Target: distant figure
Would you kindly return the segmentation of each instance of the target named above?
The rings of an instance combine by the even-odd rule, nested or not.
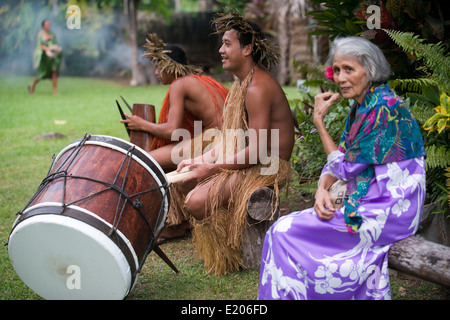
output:
[[[33,56],[33,67],[37,70],[37,74],[32,84],[28,87],[29,93],[34,94],[36,84],[43,79],[52,79],[52,84],[53,94],[57,96],[57,80],[62,59],[63,56],[61,47],[57,44],[55,34],[50,31],[51,25],[50,20],[44,20],[42,23],[42,29],[37,36],[37,44]]]

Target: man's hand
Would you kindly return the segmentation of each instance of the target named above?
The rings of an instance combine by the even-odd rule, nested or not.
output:
[[[198,161],[198,159],[188,159],[184,160],[178,165],[177,170],[179,172],[185,167],[189,167],[189,171],[194,173],[182,182],[188,182],[194,180],[200,182],[209,177],[220,171],[220,168],[216,164],[212,164]]]
[[[126,118],[125,120],[120,120],[121,123],[125,123],[127,124],[129,129],[131,130],[138,131],[142,131],[143,129],[143,125],[145,124],[145,120],[140,117],[135,115],[132,115],[125,113],[124,114]]]

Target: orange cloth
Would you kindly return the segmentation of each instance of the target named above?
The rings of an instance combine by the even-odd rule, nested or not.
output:
[[[222,116],[221,112],[222,108],[220,107],[216,97],[211,88],[212,87],[222,98],[225,102],[226,97],[228,94],[229,90],[225,87],[215,80],[207,76],[203,75],[197,75],[191,74],[188,76],[192,76],[198,79],[208,90],[214,102],[217,116],[220,117]],[[168,121],[168,117],[170,106],[170,90],[171,86],[169,86],[169,89],[163,102],[158,121],[158,124],[166,123]],[[184,115],[183,128],[189,131],[192,138],[194,135],[194,122],[199,120],[186,110],[185,109]],[[171,140],[158,137],[153,138],[152,148],[153,150],[164,146],[172,143]]]

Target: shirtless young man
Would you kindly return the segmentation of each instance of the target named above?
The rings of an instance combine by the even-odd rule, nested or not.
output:
[[[251,154],[261,154],[259,148],[263,147],[272,150],[277,147],[279,158],[289,161],[294,143],[294,129],[291,111],[285,95],[277,81],[265,70],[258,66],[251,44],[240,43],[244,37],[238,38],[239,32],[234,28],[225,32],[222,38],[223,43],[219,52],[222,58],[223,68],[233,72],[238,79],[242,82],[253,69],[255,71],[245,96],[245,109],[248,116],[248,125],[250,130],[255,130],[258,134],[261,129],[266,129],[270,132],[275,129],[279,130],[279,138],[278,145],[272,147],[271,140],[259,135],[257,141],[239,152],[221,162],[215,162],[220,146],[199,158],[183,161],[178,167],[178,171],[187,165],[194,173],[185,181],[194,180],[199,182],[224,170],[241,170],[256,164],[249,161]],[[200,220],[208,216],[206,201],[208,188],[216,182],[212,180],[193,191],[187,204],[189,210],[195,218]],[[228,186],[225,190],[226,194],[223,199],[225,205],[234,188],[234,179],[230,179]],[[242,164],[242,159],[246,160]]]
[[[221,129],[223,106],[228,91],[229,90],[211,78],[201,74],[201,69],[187,64],[186,54],[180,47],[172,44],[166,45],[161,48],[156,35],[150,35],[153,41],[147,55],[154,60],[157,69],[155,73],[163,85],[170,85],[161,110],[158,123],[153,123],[145,120],[138,116],[125,113],[126,119],[120,121],[127,124],[129,129],[149,132],[155,137],[150,154],[166,172],[175,170],[178,163],[174,163],[171,154],[173,147],[181,142],[171,141],[172,133],[177,129],[182,128],[188,130],[193,139],[194,121],[201,121],[202,130],[213,128]]]
[[[242,19],[239,14],[224,16],[216,20],[217,31],[223,34],[220,52],[222,58],[223,68],[233,72],[237,79],[230,91],[224,113],[223,132],[229,129],[243,129],[256,132],[256,139],[250,139],[244,148],[233,153],[223,156],[223,144],[219,144],[210,152],[194,159],[182,161],[178,166],[178,171],[187,166],[193,173],[186,181],[194,180],[201,183],[187,195],[186,208],[196,220],[204,220],[217,214],[218,207],[227,207],[227,226],[234,229],[234,225],[245,225],[242,219],[246,219],[246,205],[243,213],[240,204],[245,203],[253,189],[272,185],[278,194],[278,186],[280,186],[286,181],[289,170],[289,161],[294,143],[294,124],[290,108],[284,92],[267,70],[276,62],[276,56],[272,50],[265,42],[264,36],[256,25]],[[230,267],[234,269],[238,266],[231,257],[212,258],[216,261],[207,261],[209,253],[202,256],[208,268],[218,274],[229,271]],[[279,157],[279,170],[267,178],[261,176],[262,160],[260,155],[269,153]],[[229,249],[205,248],[205,243],[197,244],[198,252],[221,252]],[[228,125],[236,122],[236,118],[241,111],[242,125],[235,127]],[[236,240],[240,238],[243,230],[240,226],[240,230],[228,231],[227,234],[238,234]],[[219,260],[230,260],[224,270]],[[239,240],[231,248],[239,250]],[[233,240],[223,239],[229,244]],[[209,235],[203,239],[212,239]],[[275,135],[275,142],[271,135]],[[200,250],[198,245],[203,246]]]

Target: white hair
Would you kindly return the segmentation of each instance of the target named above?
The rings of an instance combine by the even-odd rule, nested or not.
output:
[[[356,36],[350,36],[352,37],[337,38],[333,41],[333,45],[330,51],[327,63],[328,65],[332,65],[335,54],[341,57],[348,57],[355,58],[364,69],[369,81],[376,82],[383,82],[387,80],[391,74],[391,70],[390,66],[381,50],[375,44],[364,38]]]

